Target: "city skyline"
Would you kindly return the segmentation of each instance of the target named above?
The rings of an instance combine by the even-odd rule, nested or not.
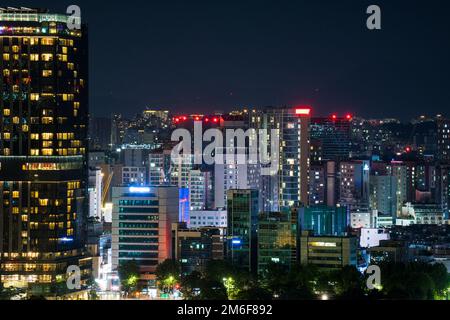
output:
[[[269,1],[257,6],[253,4],[151,3],[142,7],[113,5],[104,7],[106,14],[83,15],[84,7],[46,8],[39,8],[0,6],[0,295],[0,300],[98,300],[187,301],[177,314],[211,313],[211,307],[192,308],[199,300],[233,301],[222,305],[231,314],[262,315],[272,308],[272,301],[351,300],[370,301],[399,300],[450,300],[450,119],[446,113],[446,70],[446,50],[436,21],[419,36],[412,31],[394,42],[388,31],[397,5],[370,5],[360,16],[364,31],[355,31],[354,18],[347,2],[326,6],[304,1],[276,6]],[[417,17],[425,13],[414,3],[404,9],[403,23],[410,13]],[[220,93],[225,84],[242,85],[243,92],[227,90],[227,100]],[[165,104],[139,106],[138,101],[150,97]],[[300,32],[303,38],[292,42],[293,31],[300,27],[316,32]],[[231,305],[244,299],[265,301],[261,304]],[[438,103],[417,109],[423,97]],[[409,50],[425,42],[434,44],[421,51]],[[190,96],[185,89],[194,88],[207,94]],[[117,18],[110,25],[97,24],[112,15]],[[395,23],[398,36],[409,26]],[[320,8],[324,8],[316,24],[310,25]],[[251,98],[256,105],[234,105]],[[305,10],[296,20],[283,19],[296,16],[300,7]],[[336,17],[349,19],[338,25]],[[124,28],[114,26],[119,18]],[[101,117],[94,111],[111,113]],[[173,50],[185,43],[183,51]],[[358,110],[360,105],[373,111]],[[377,99],[367,100],[375,92]]]
[[[398,1],[394,3],[381,0],[376,3],[382,8],[382,30],[371,31],[366,28],[366,9],[370,2],[355,3],[351,1],[335,2],[289,1],[279,5],[273,1],[219,4],[201,1],[187,4],[181,1],[157,2],[130,1],[126,6],[115,3],[78,1],[84,21],[90,28],[91,114],[98,116],[109,116],[115,112],[131,116],[145,108],[162,108],[181,113],[191,110],[204,113],[211,110],[227,112],[241,106],[254,107],[307,104],[314,106],[317,113],[324,116],[333,112],[349,113],[368,118],[399,118],[404,121],[426,113],[439,114],[450,99],[449,83],[450,63],[446,58],[450,52],[450,45],[444,40],[450,26],[444,22],[449,3],[433,0],[431,6],[422,1]],[[54,12],[64,12],[70,3],[45,1],[39,2],[39,7],[47,7]],[[36,7],[35,1],[11,1],[8,5]],[[111,50],[112,43],[125,43],[121,50]]]

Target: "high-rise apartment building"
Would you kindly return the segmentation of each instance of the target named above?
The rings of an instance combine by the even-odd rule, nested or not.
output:
[[[16,286],[30,288],[33,294],[53,295],[56,283],[65,280],[67,268],[72,265],[80,266],[84,280],[90,273],[89,261],[84,252],[86,230],[88,176],[86,156],[88,113],[88,58],[87,35],[83,26],[77,29],[69,29],[67,15],[53,14],[43,10],[2,8],[0,12],[0,80],[1,91],[0,102],[0,193],[2,200],[0,207],[0,276],[4,286]]]
[[[345,206],[349,206],[352,210],[361,206],[367,206],[369,202],[369,189],[370,167],[370,161],[360,160],[362,161],[351,161],[341,162],[339,172],[340,177],[339,196],[339,203]]]
[[[273,107],[269,107],[260,113],[250,114],[250,126],[254,128],[263,129],[267,129],[267,134],[272,135],[271,130],[276,130],[279,142],[278,152],[274,155],[279,157],[279,164],[278,169],[275,175],[261,177],[262,184],[261,188],[263,203],[262,207],[263,211],[272,212],[282,211],[283,208],[288,208],[302,204],[308,204],[308,186],[310,161],[309,156],[310,146],[309,129],[311,108],[307,107],[299,107],[295,108],[283,107],[279,108]],[[269,154],[272,146],[269,138],[268,144],[269,146],[268,150]]]
[[[438,119],[437,122],[437,127],[438,131],[437,138],[438,160],[448,164],[450,161],[450,119]]]

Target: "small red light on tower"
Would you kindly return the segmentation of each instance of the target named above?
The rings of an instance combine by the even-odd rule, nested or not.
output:
[[[311,108],[309,107],[297,107],[295,111],[296,115],[305,116],[309,116],[311,112]]]
[[[205,122],[209,122],[209,118],[205,118],[204,120]]]
[[[197,115],[194,119],[196,120],[194,121],[199,121],[200,119],[199,115],[198,117]]]
[[[333,114],[332,117],[333,120],[336,120],[337,119],[337,115],[335,114]]]
[[[352,120],[353,116],[351,114],[347,114],[346,117],[347,120]]]
[[[405,148],[406,153],[410,153],[412,151],[411,146],[410,148],[409,146]]]
[[[187,120],[187,117],[186,116],[182,116],[182,120],[185,121]]]
[[[174,118],[174,121],[175,123],[179,123],[180,119],[178,118]]]
[[[213,117],[213,122],[216,123],[219,121],[217,117],[215,117],[214,119]]]

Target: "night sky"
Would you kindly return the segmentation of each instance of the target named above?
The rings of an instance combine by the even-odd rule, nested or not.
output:
[[[404,120],[423,114],[450,113],[450,41],[449,1],[377,0],[239,1],[210,0],[110,1],[89,0],[55,1],[6,1],[1,6],[47,7],[53,11],[64,12],[69,4],[77,4],[81,7],[83,22],[88,22],[90,43],[90,110],[95,115],[108,116],[112,113],[135,114],[147,107],[168,109],[175,112],[196,112],[229,111],[241,106],[254,107],[273,105],[289,105],[312,104],[315,115],[350,112],[363,117],[397,117]],[[379,4],[382,10],[382,31],[369,31],[366,27],[366,10],[369,4]]]

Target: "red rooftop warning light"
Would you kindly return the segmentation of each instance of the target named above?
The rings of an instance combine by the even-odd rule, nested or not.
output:
[[[335,114],[334,114],[331,116],[333,120],[336,120],[337,119],[337,115]]]
[[[352,120],[353,116],[351,114],[347,114],[346,117],[347,120]]]
[[[311,108],[309,107],[297,107],[295,110],[296,115],[305,116],[309,116],[311,113]]]

